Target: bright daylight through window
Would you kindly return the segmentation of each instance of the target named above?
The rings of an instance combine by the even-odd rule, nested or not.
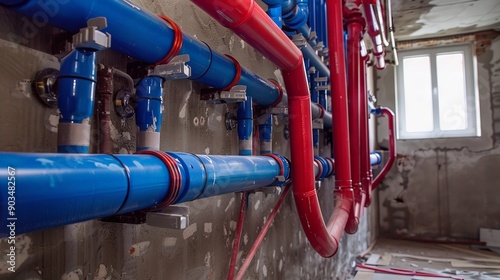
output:
[[[480,129],[478,115],[478,105],[474,75],[474,59],[471,45],[458,45],[453,46],[401,51],[400,56],[401,63],[397,68],[397,83],[398,139],[418,139],[480,136]]]

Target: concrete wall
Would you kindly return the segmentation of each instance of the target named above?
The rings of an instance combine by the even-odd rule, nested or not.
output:
[[[228,194],[189,203],[191,224],[186,230],[173,230],[156,228],[145,225],[131,225],[93,221],[18,236],[17,259],[17,270],[15,274],[6,273],[5,261],[7,244],[5,239],[0,239],[0,279],[226,279],[241,194]],[[58,67],[58,60],[50,54],[52,42],[59,31],[47,26],[42,26],[29,33],[24,29],[27,19],[0,7],[0,85],[2,101],[0,105],[0,150],[20,152],[55,152],[58,117],[57,110],[43,107],[30,90],[29,83],[37,71],[50,67]],[[310,247],[297,217],[293,197],[289,194],[247,273],[248,279],[348,279],[352,257],[367,247],[375,236],[376,211],[365,211],[359,233],[343,237],[338,255],[331,259],[323,259]],[[186,80],[165,82],[165,105],[161,145],[162,150],[207,154],[238,154],[237,131],[227,131],[224,126],[224,115],[228,112],[235,113],[236,105],[209,105],[199,100],[199,91],[206,86]],[[135,3],[154,12],[167,15],[176,21],[185,32],[205,41],[219,52],[231,54],[245,66],[266,78],[282,79],[279,70],[230,31],[225,29],[188,1],[163,0],[159,1],[136,0]],[[278,197],[277,193],[269,194],[259,192],[250,195],[238,265],[242,262]],[[135,125],[133,120],[122,121],[113,115],[112,135],[114,153],[134,153]],[[282,118],[274,117],[274,151],[289,156],[289,142],[284,138],[285,123]],[[124,70],[130,59],[112,51],[104,51],[99,54],[99,62]],[[327,220],[332,208],[333,179],[323,181],[320,196],[324,213]],[[329,155],[329,149],[322,149],[322,155]],[[117,80],[117,89],[123,81]],[[92,149],[96,148],[95,140]]]
[[[498,100],[500,93],[500,37],[475,35],[476,41],[477,65],[476,70],[481,122],[481,137],[425,140],[397,140],[398,157],[397,162],[388,177],[379,188],[380,229],[382,233],[432,237],[450,237],[474,239],[479,238],[479,227],[500,228],[500,204],[498,200],[500,178],[497,172],[500,165],[500,150],[498,146],[500,131],[499,119],[500,113],[500,104]],[[394,71],[377,72],[376,88],[379,104],[395,109]],[[380,119],[377,124],[378,132],[378,144],[383,147],[387,147],[387,127],[384,119]]]

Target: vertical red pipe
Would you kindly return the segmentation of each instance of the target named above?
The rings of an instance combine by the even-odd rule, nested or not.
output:
[[[370,4],[365,0],[365,4],[363,5],[368,27],[368,34],[370,35],[373,45],[373,52],[375,60],[375,64],[376,68],[381,70],[385,69],[386,65],[385,60],[385,46],[383,45],[383,41],[379,24],[378,24],[375,13],[373,4]]]
[[[362,188],[366,195],[365,203],[364,206],[366,207],[370,206],[371,202],[372,191],[371,190],[372,176],[370,160],[369,133],[369,123],[368,104],[367,79],[366,71],[367,67],[367,63],[368,55],[362,58],[360,70],[360,88],[361,92],[360,107],[360,118],[361,122],[360,131],[360,143],[361,173],[361,180]]]
[[[354,204],[347,224],[345,229],[347,233],[352,234],[356,232],[358,228],[361,206],[364,202],[365,193],[362,189],[361,184],[360,131],[360,65],[361,61],[360,46],[361,35],[363,28],[363,21],[361,13],[357,12],[351,12],[346,22],[348,33],[347,46],[348,44],[348,81],[349,129],[350,141],[351,173],[352,185],[354,192]]]
[[[339,241],[343,230],[338,228],[343,225],[344,229],[345,228],[353,203],[353,192],[351,178],[350,137],[349,131],[347,89],[345,61],[344,47],[343,20],[342,10],[343,10],[342,0],[329,0],[327,3],[327,10],[328,40],[330,43],[330,69],[332,85],[332,107],[334,150],[334,158],[336,165],[336,204],[334,212],[327,228],[332,232],[334,240]],[[339,220],[337,222],[333,219]]]
[[[372,192],[384,178],[391,168],[394,162],[396,157],[395,134],[395,120],[394,122],[395,115],[390,109],[385,107],[380,107],[380,114],[386,117],[388,121],[389,137],[389,157],[388,161],[384,166],[373,182],[372,187]]]
[[[342,0],[330,1],[329,10],[329,28],[337,30],[329,38],[331,42],[336,42],[330,56],[332,60],[331,66],[333,84],[341,83],[343,87],[336,90],[334,113],[338,111],[336,120],[340,123],[334,126],[334,135],[336,141],[336,171],[339,188],[336,192],[336,206],[327,227],[325,226],[314,185],[312,131],[310,99],[305,68],[301,52],[253,0],[217,0],[211,1],[191,0],[198,6],[223,25],[229,28],[256,49],[262,53],[282,70],[288,92],[291,144],[293,189],[296,206],[303,228],[312,246],[319,254],[325,257],[330,257],[335,254],[352,205],[353,194],[350,177],[349,142],[348,132],[346,87],[343,46],[342,7]]]

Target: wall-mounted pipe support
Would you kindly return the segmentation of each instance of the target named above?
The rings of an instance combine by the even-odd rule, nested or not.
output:
[[[145,78],[144,78],[137,84],[136,97],[136,104],[137,104],[135,112],[137,129],[136,142],[136,151],[147,150],[160,150],[160,135],[163,112],[163,84],[164,80],[162,77],[154,76],[150,76]]]

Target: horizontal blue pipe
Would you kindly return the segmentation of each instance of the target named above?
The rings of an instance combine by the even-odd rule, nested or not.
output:
[[[382,161],[382,158],[380,154],[376,152],[372,152],[371,154],[370,152],[370,161],[371,165],[380,165]]]
[[[138,83],[136,91],[136,107],[135,111],[137,128],[142,131],[160,132],[162,121],[162,105],[163,85],[164,79],[156,76],[150,76],[143,79]]]
[[[171,49],[174,41],[174,31],[159,17],[127,1],[117,0],[90,0],[86,1],[72,0],[60,0],[48,1],[29,0],[22,5],[12,9],[17,12],[31,17],[35,20],[39,17],[43,17],[46,21],[54,26],[75,34],[79,29],[87,26],[87,20],[96,17],[107,17],[108,27],[101,31],[111,33],[111,48],[117,51],[145,62],[154,63],[162,60]],[[190,61],[186,63],[191,67],[192,79],[219,89],[224,88],[232,82],[236,74],[236,68],[233,61],[227,57],[211,49],[204,43],[188,35],[183,34],[183,43],[179,54],[190,54]],[[269,106],[279,99],[279,91],[274,85],[243,68],[239,84],[247,85],[247,95],[254,97],[254,103],[264,106]],[[12,0],[0,0],[0,5],[6,5],[13,4]],[[47,2],[55,3],[49,6]]]
[[[45,154],[0,153],[0,183],[5,193],[0,196],[0,217],[2,221],[13,221],[16,225],[16,233],[18,234],[119,214],[151,207],[163,201],[170,188],[170,174],[164,163],[153,155],[113,155]],[[270,156],[212,156],[181,153],[168,153],[176,161],[181,174],[183,183],[176,203],[233,192],[253,189],[275,184],[275,179],[280,173],[279,163]],[[278,156],[284,166],[285,178],[289,178],[290,168],[287,159]],[[0,236],[8,236],[8,228],[0,227]],[[9,210],[9,201],[15,201],[15,205]],[[12,192],[12,196],[7,192],[10,185]]]

